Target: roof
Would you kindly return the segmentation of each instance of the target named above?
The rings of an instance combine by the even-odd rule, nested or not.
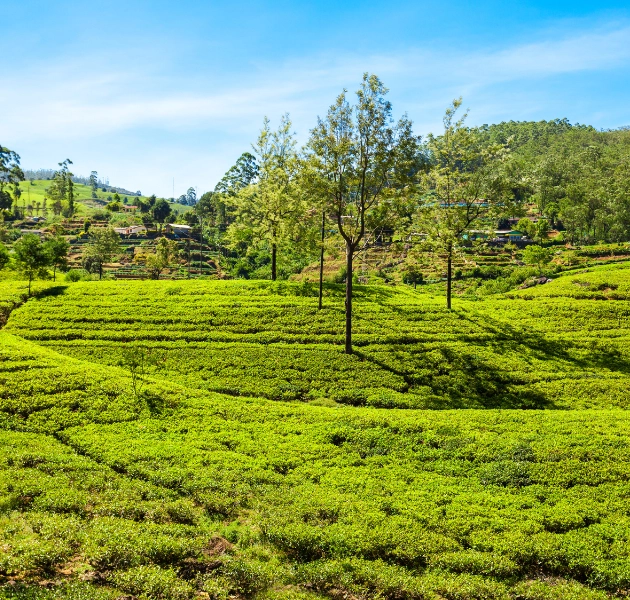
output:
[[[187,229],[191,229],[191,226],[182,224],[176,224],[170,223],[166,225],[174,228]]]

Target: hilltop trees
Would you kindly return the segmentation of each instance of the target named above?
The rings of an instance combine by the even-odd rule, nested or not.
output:
[[[464,235],[481,219],[494,216],[500,208],[505,211],[506,187],[502,172],[497,167],[508,151],[504,145],[483,143],[483,139],[478,130],[468,128],[464,124],[467,114],[455,121],[455,115],[461,104],[461,99],[457,99],[448,108],[443,119],[444,131],[440,136],[429,135],[427,145],[431,162],[429,170],[422,176],[420,188],[423,195],[416,218],[415,227],[418,232],[425,234],[432,249],[445,254],[447,263],[447,308],[451,309],[452,283],[452,264],[453,256]]]
[[[318,120],[318,124],[312,131],[307,147],[308,186],[311,197],[322,199],[326,211],[336,222],[339,233],[344,240],[346,254],[345,353],[352,354],[352,297],[353,263],[355,255],[363,249],[370,238],[383,223],[396,195],[405,194],[410,183],[417,154],[418,139],[412,133],[410,121],[404,116],[396,125],[393,121],[391,104],[384,98],[388,91],[376,76],[365,74],[354,106],[349,104],[345,90],[330,108],[326,117]]]
[[[296,219],[301,211],[299,196],[295,188],[295,177],[297,166],[296,144],[291,131],[291,122],[287,114],[281,118],[278,129],[272,133],[269,120],[265,118],[258,140],[253,147],[256,155],[257,173],[255,181],[241,188],[228,202],[235,208],[236,219],[229,227],[228,238],[233,247],[243,246],[255,248],[267,244],[271,251],[271,280],[277,280],[277,256],[280,245],[290,238]]]
[[[97,198],[98,180],[98,173],[95,171],[91,171],[89,178],[89,183],[91,190],[91,197],[93,198]]]
[[[47,191],[53,202],[53,209],[56,214],[62,213],[66,216],[71,218],[75,214],[74,197],[74,183],[72,179],[73,175],[69,170],[69,165],[73,164],[69,158],[58,164],[60,169],[54,173],[53,179],[50,186]],[[64,201],[66,204],[65,209],[62,204]]]

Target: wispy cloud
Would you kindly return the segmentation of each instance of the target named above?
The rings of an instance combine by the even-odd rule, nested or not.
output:
[[[56,70],[45,78],[26,76],[17,89],[6,88],[0,96],[3,108],[0,114],[0,127],[4,135],[13,138],[56,136],[82,137],[140,127],[175,128],[192,126],[230,129],[235,121],[259,120],[261,113],[278,114],[287,110],[300,114],[319,110],[325,101],[330,103],[344,85],[355,85],[364,70],[376,71],[385,81],[408,86],[439,89],[445,86],[468,91],[507,81],[548,77],[553,75],[611,68],[630,63],[630,26],[603,31],[580,33],[567,38],[511,47],[491,52],[481,50],[471,55],[460,55],[455,51],[441,54],[414,48],[404,55],[357,57],[352,56],[311,58],[282,65],[259,64],[248,85],[239,85],[220,91],[172,92],[167,88],[155,89],[152,80],[139,73],[76,75],[76,69],[66,68],[62,77]]]
[[[364,70],[378,73],[396,96],[395,108],[408,110],[422,132],[438,123],[445,100],[461,94],[468,98],[481,95],[499,84],[523,80],[529,81],[584,71],[597,71],[630,67],[630,24],[618,23],[591,31],[577,31],[570,35],[492,50],[481,48],[473,52],[410,48],[404,53],[365,56],[341,55],[319,55],[288,61],[282,64],[258,62],[245,75],[247,83],[236,83],[213,76],[208,76],[208,82],[194,90],[174,91],[183,87],[164,77],[154,65],[130,68],[104,63],[97,69],[87,67],[99,63],[94,57],[59,65],[44,61],[14,79],[20,84],[0,89],[0,132],[3,143],[18,147],[59,140],[75,144],[101,136],[116,135],[142,130],[163,131],[184,136],[199,131],[223,133],[223,140],[213,149],[213,177],[227,166],[222,148],[233,145],[244,147],[254,136],[264,114],[275,117],[287,111],[291,113],[297,128],[304,135],[314,123],[315,115],[323,113],[343,87],[355,89]],[[187,160],[191,165],[199,163],[199,155]],[[227,142],[226,133],[234,138]]]

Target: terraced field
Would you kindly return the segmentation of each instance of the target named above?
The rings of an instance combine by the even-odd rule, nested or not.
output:
[[[404,289],[359,288],[357,303],[356,356],[342,355],[342,299],[337,288],[330,287],[321,313],[309,286],[245,282],[93,282],[49,289],[14,311],[0,337],[0,599],[341,598],[541,600],[626,597],[630,591],[630,413],[625,411],[628,381],[627,269],[575,274],[581,285],[565,279],[489,301],[457,302],[456,311],[446,313],[442,299]],[[617,284],[615,299],[570,298],[564,291],[602,284]],[[130,371],[129,355],[158,357],[142,374]]]
[[[355,329],[356,356],[344,356],[342,343],[343,317],[341,291],[331,286],[323,311],[318,311],[310,286],[259,282],[120,282],[80,283],[66,288],[62,294],[34,300],[13,313],[6,330],[64,354],[110,365],[119,364],[124,346],[150,347],[164,354],[163,369],[168,380],[188,387],[240,396],[260,396],[277,400],[299,400],[401,408],[626,408],[630,370],[630,335],[628,283],[616,284],[615,302],[593,302],[585,287],[569,283],[570,290],[588,294],[585,302],[567,298],[565,282],[584,275],[569,275],[553,283],[506,298],[457,302],[454,312],[447,311],[441,298],[398,288],[359,287],[356,306]],[[630,270],[615,270],[623,280]]]

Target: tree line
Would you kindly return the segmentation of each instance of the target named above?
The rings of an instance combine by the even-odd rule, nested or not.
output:
[[[334,234],[345,249],[346,321],[346,352],[352,353],[352,293],[355,256],[395,235],[445,258],[447,266],[446,305],[451,308],[452,257],[476,229],[492,231],[509,217],[523,217],[533,208],[540,218],[535,232],[542,240],[551,226],[565,231],[566,239],[573,242],[622,241],[630,239],[629,179],[630,131],[624,130],[602,132],[587,126],[570,124],[566,119],[535,123],[512,122],[480,127],[468,127],[460,98],[446,109],[441,133],[423,138],[413,131],[413,122],[405,115],[395,121],[387,89],[376,75],[366,73],[353,99],[344,89],[322,118],[318,118],[305,145],[299,149],[289,115],[284,115],[275,129],[266,118],[251,151],[243,154],[212,191],[197,198],[193,187],[178,200],[194,207],[181,218],[198,227],[201,235],[232,264],[234,276],[259,275],[266,271],[272,280],[298,270],[320,255],[320,305],[321,301],[325,239]],[[57,198],[64,197],[68,213],[72,211],[72,176],[68,160],[60,164],[52,183]],[[140,211],[161,222],[171,214],[167,202],[153,197],[138,203]],[[19,178],[19,159],[4,153],[0,194]]]

